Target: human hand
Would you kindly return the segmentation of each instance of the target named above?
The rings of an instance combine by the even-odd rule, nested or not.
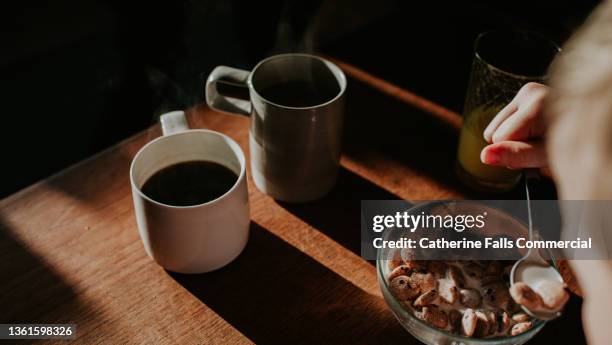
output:
[[[544,85],[531,82],[524,85],[511,102],[498,113],[486,128],[483,134],[488,144],[481,152],[481,161],[486,164],[506,167],[512,169],[546,167],[548,164],[543,136],[548,125],[542,111],[544,101],[549,92],[549,88]]]

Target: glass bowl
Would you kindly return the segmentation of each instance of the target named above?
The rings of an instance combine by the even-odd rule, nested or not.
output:
[[[533,324],[532,328],[525,332],[515,336],[511,336],[488,338],[482,338],[468,337],[451,333],[447,331],[438,329],[432,326],[418,318],[397,299],[390,290],[388,282],[386,278],[390,272],[387,258],[392,257],[392,253],[395,249],[384,248],[377,251],[377,272],[379,284],[384,298],[394,315],[403,327],[412,335],[423,343],[431,345],[513,345],[524,344],[541,330],[547,322],[540,320],[533,320]],[[439,205],[441,202],[432,202],[418,205],[407,211],[413,213],[419,214],[423,210],[433,204]],[[515,221],[517,226],[516,234],[522,234],[526,235],[528,231],[523,223],[512,217]],[[504,212],[487,206],[483,206],[490,213]],[[391,230],[383,232],[383,239],[388,239]],[[550,262],[554,265],[554,257]],[[552,253],[548,253],[549,257],[552,258]]]

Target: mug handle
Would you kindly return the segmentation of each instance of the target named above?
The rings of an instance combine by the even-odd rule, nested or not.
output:
[[[209,107],[218,111],[243,115],[247,116],[251,114],[251,105],[250,101],[221,95],[218,91],[217,87],[217,83],[221,78],[237,83],[245,85],[249,76],[250,72],[243,70],[225,66],[217,66],[212,72],[206,80],[205,93],[206,102]]]
[[[189,129],[189,125],[188,125],[184,111],[173,111],[160,116],[160,120],[162,131],[162,135],[165,136],[185,131]]]

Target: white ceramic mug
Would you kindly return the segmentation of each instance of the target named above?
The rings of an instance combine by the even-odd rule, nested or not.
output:
[[[290,202],[307,202],[323,196],[334,186],[337,176],[341,149],[344,112],[344,94],[346,87],[346,78],[340,68],[331,62],[320,57],[306,54],[284,54],[273,56],[263,60],[250,71],[223,66],[216,67],[206,81],[206,103],[212,108],[220,111],[251,116],[251,124],[249,134],[249,146],[251,161],[251,171],[255,184],[260,190],[278,200]],[[304,82],[313,84],[314,88],[330,86],[338,90],[332,98],[310,106],[299,107],[276,103],[262,96],[262,89],[285,82]],[[216,84],[222,80],[245,85],[249,90],[249,99],[245,100],[220,94]]]
[[[247,243],[250,219],[246,175],[246,162],[244,154],[239,145],[232,139],[221,133],[202,129],[189,129],[183,111],[177,111],[160,116],[163,135],[143,146],[133,159],[130,170],[131,187],[139,233],[146,251],[158,264],[171,271],[183,273],[199,273],[211,271],[226,265],[239,255]],[[236,173],[238,177],[234,185],[223,195],[216,199],[202,204],[190,206],[176,206],[160,203],[146,196],[141,189],[145,182],[155,173],[164,168],[174,164],[195,160],[205,160],[221,164]]]

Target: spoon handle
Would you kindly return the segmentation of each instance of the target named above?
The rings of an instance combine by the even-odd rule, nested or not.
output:
[[[534,180],[539,178],[539,174],[537,169],[525,169],[523,173],[524,174],[526,202],[527,207],[528,223],[528,232],[529,240],[532,241],[536,235],[535,231],[533,227],[533,220],[531,204],[530,189],[530,181]],[[529,248],[525,256],[525,258],[532,256],[532,248]]]
[[[526,202],[527,206],[528,222],[528,231],[529,241],[533,240],[533,226],[532,221],[531,206],[529,189],[529,185],[527,176],[525,174],[525,182]],[[529,248],[525,256],[526,257],[532,256],[531,255],[532,250],[533,249]]]

